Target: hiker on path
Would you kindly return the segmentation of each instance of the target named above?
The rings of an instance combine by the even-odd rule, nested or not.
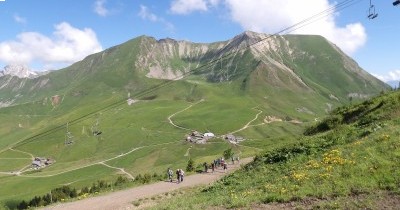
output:
[[[223,165],[224,172],[226,172],[227,168],[227,164],[226,161]]]
[[[184,171],[181,169],[179,169],[180,182],[183,182],[184,175]]]
[[[213,162],[211,163],[212,173],[214,173],[215,169],[215,163]]]
[[[237,156],[236,159],[239,164],[240,164],[239,160],[239,156]]]
[[[167,173],[168,178],[170,182],[172,182],[173,172],[171,168],[168,168]]]
[[[232,165],[233,164],[235,163],[235,159],[234,156],[231,156]]]
[[[177,169],[176,173],[177,177],[177,183],[179,184],[181,179],[180,174],[180,169]]]
[[[203,164],[204,166],[204,170],[205,168],[204,172],[207,173],[208,173],[208,166],[207,162],[204,162]]]

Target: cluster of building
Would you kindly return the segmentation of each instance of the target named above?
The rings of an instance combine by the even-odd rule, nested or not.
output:
[[[186,137],[186,141],[193,143],[201,144],[205,144],[207,141],[208,140],[215,137],[216,136],[212,133],[208,132],[204,133],[204,134],[197,131],[193,131],[188,135]]]
[[[37,170],[48,166],[54,163],[55,161],[53,159],[41,157],[35,157],[33,161],[32,160],[31,168]]]
[[[242,141],[244,141],[244,138],[240,136],[236,136],[232,134],[228,134],[224,136],[223,137],[223,138],[233,144],[236,144]]]
[[[202,144],[203,144],[207,143],[207,139],[208,140],[215,137],[215,134],[211,133],[212,132],[201,133],[197,131],[192,131],[190,134],[186,135],[186,141],[193,143]],[[222,135],[222,139],[224,139],[228,141],[233,144],[236,144],[242,141],[244,141],[244,138],[240,136],[236,136],[232,134]]]

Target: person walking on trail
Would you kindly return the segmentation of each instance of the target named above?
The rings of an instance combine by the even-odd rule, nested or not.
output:
[[[214,173],[215,169],[215,163],[213,162],[211,163],[212,173]]]
[[[234,156],[231,156],[232,165],[233,164],[235,163],[235,159]]]
[[[224,173],[225,173],[227,169],[227,163],[225,161],[223,165]]]
[[[183,182],[184,175],[184,171],[181,169],[179,169],[180,182]]]
[[[167,173],[168,178],[170,182],[172,182],[173,172],[171,168],[168,168]]]
[[[177,183],[179,184],[181,179],[180,174],[180,169],[177,169],[176,173],[177,177]]]
[[[203,163],[204,167],[204,172],[207,173],[208,173],[208,166],[207,162],[205,162]]]

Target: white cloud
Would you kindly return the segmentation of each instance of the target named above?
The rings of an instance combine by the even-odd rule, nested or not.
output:
[[[191,13],[195,11],[208,11],[209,7],[213,7],[217,6],[220,2],[220,0],[174,0],[171,4],[170,11],[175,14],[187,14]]]
[[[154,14],[150,12],[148,8],[146,6],[142,5],[140,5],[140,10],[138,14],[139,16],[140,17],[145,20],[149,20],[153,22],[161,21],[160,20],[160,18]]]
[[[142,5],[140,5],[140,10],[138,14],[138,16],[142,18],[143,20],[147,20],[153,22],[158,22],[164,24],[168,31],[173,31],[174,29],[174,25],[171,23],[167,21],[163,18],[159,17],[155,14],[151,12],[150,11],[146,6]]]
[[[94,5],[94,12],[99,15],[104,17],[110,14],[109,10],[105,7],[106,0],[97,0]]]
[[[387,75],[381,75],[373,74],[373,76],[374,76],[381,80],[385,82],[396,81],[400,81],[400,70],[395,70],[388,72]]]
[[[65,21],[55,26],[52,38],[36,32],[25,32],[17,35],[16,40],[0,42],[0,61],[9,64],[29,64],[33,62],[39,62],[46,66],[57,66],[60,64],[70,64],[82,59],[88,55],[101,51],[102,47],[98,41],[95,32],[88,28],[82,30],[75,28]]]
[[[309,0],[306,2],[295,0],[249,0],[245,1],[239,0],[225,0],[225,4],[229,9],[232,20],[240,24],[243,29],[267,33],[274,33],[307,19],[314,15],[330,9],[333,5],[329,4],[329,0]],[[365,29],[361,23],[352,23],[342,27],[337,26],[335,19],[336,14],[327,12],[311,21],[303,27],[290,33],[303,34],[315,34],[323,36],[340,47],[346,53],[351,54],[364,45],[366,41],[367,37]]]
[[[26,19],[27,18],[22,17],[17,14],[14,14],[13,19],[14,17],[15,22],[22,24],[25,24],[27,22]]]

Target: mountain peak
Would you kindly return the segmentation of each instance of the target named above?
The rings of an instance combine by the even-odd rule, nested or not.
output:
[[[254,41],[258,41],[268,36],[267,34],[254,32],[252,31],[246,31],[234,37],[233,39],[244,41],[250,41],[250,42]]]
[[[33,78],[38,76],[38,74],[37,73],[30,70],[26,65],[12,64],[10,65],[5,66],[3,71],[0,71],[0,76],[10,75],[11,76],[15,76],[19,78]]]
[[[241,34],[241,35],[246,37],[249,38],[258,38],[265,34],[255,32],[251,31],[246,31]]]
[[[170,38],[166,38],[158,40],[159,43],[174,43],[178,42],[174,39]]]

